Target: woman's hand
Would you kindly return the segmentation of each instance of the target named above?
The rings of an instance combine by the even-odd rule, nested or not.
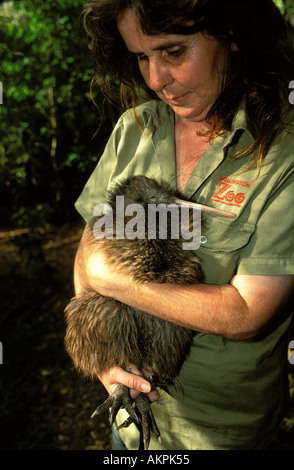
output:
[[[88,231],[91,230],[89,226],[86,226],[79,245],[75,259],[74,276],[75,291],[77,296],[81,294],[85,290],[93,290],[98,292],[104,296],[113,297],[119,287],[120,290],[126,289],[127,290],[131,281],[131,277],[124,271],[117,266],[113,267],[108,263],[108,259],[103,249],[103,244],[97,240],[94,250],[87,241],[88,237]]]
[[[109,394],[112,394],[114,390],[119,383],[126,385],[130,390],[130,397],[134,399],[142,392],[147,393],[149,398],[151,402],[157,401],[159,398],[159,394],[157,390],[152,390],[151,384],[144,378],[142,373],[133,365],[129,365],[128,369],[130,372],[127,371],[120,367],[114,367],[103,373],[99,375],[99,378],[107,390]]]

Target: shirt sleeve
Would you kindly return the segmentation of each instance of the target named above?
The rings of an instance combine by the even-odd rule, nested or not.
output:
[[[278,189],[272,195],[267,201],[256,225],[256,228],[248,244],[243,249],[239,259],[238,274],[280,275],[289,275],[294,274],[294,169],[292,168],[283,177]]]
[[[97,165],[86,184],[81,194],[74,205],[76,209],[86,222],[88,224],[90,223],[93,217],[93,212],[95,205],[105,202],[106,192],[112,177],[113,170],[116,165],[117,157],[117,150],[121,136],[123,124],[121,119],[120,119],[114,129],[107,143],[104,151]]]

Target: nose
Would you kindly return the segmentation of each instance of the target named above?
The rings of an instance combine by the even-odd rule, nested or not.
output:
[[[173,78],[170,71],[168,67],[160,61],[156,59],[154,60],[150,59],[149,66],[149,86],[153,91],[158,92],[162,91],[163,88],[173,82]]]

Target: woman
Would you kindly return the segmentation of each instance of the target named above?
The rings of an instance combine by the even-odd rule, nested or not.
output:
[[[269,445],[284,414],[288,395],[286,350],[288,342],[287,332],[291,319],[291,305],[294,282],[293,237],[294,162],[293,118],[288,101],[288,83],[293,76],[293,50],[288,46],[286,26],[272,1],[230,0],[95,0],[85,10],[85,24],[93,39],[93,50],[97,66],[96,75],[105,82],[118,79],[123,83],[125,102],[129,97],[134,102],[136,88],[148,93],[148,101],[125,113],[116,126],[99,163],[76,204],[77,209],[89,224],[94,206],[105,201],[105,192],[117,178],[140,174],[170,181],[188,199],[234,212],[237,218],[229,219],[211,214],[204,214],[206,243],[198,249],[207,282],[187,287],[153,283],[134,286],[127,273],[111,271],[104,254],[94,257],[82,238],[75,262],[75,285],[77,294],[88,288],[198,332],[190,357],[185,363],[179,378],[185,395],[164,396],[165,406],[152,405],[163,440],[163,445],[151,440],[149,449],[264,449]],[[156,401],[159,395],[139,371],[128,372],[116,367],[99,377],[110,394],[119,382],[131,388],[132,398],[141,391],[149,392],[150,400]],[[126,448],[136,450],[138,441],[136,430],[131,428],[119,432]],[[122,409],[119,423],[126,419]]]

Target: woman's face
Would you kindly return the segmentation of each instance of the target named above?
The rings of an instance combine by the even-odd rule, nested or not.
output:
[[[199,122],[204,121],[209,110],[221,91],[225,78],[227,59],[227,51],[214,37],[198,33],[191,35],[172,35],[168,34],[155,36],[146,36],[140,29],[135,15],[132,10],[125,10],[119,17],[117,23],[119,31],[129,51],[137,56],[140,70],[147,86],[155,92],[161,100],[169,104],[179,119],[187,119]]]

